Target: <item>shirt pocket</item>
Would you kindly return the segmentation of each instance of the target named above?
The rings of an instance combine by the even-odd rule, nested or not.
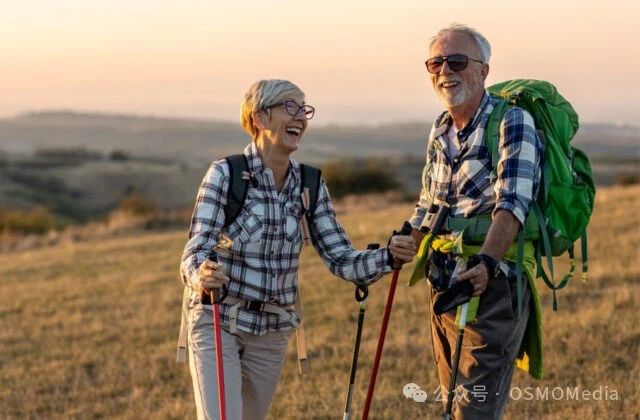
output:
[[[257,214],[258,211],[262,209],[262,205],[255,205],[248,209],[243,208],[236,221],[238,226],[237,235],[234,239],[234,242],[237,242],[242,245],[259,242],[262,240],[263,226],[263,219],[262,214]]]
[[[287,203],[285,206],[285,226],[284,231],[285,235],[285,239],[287,242],[294,243],[301,242],[302,238],[301,239],[300,221],[303,216],[301,205],[292,203]]]
[[[477,198],[488,191],[491,184],[491,164],[490,160],[478,153],[478,148],[472,148],[464,157],[459,169],[456,175],[459,193],[472,198]]]

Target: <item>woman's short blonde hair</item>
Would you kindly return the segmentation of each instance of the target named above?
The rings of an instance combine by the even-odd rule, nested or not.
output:
[[[243,129],[254,139],[257,137],[258,130],[253,121],[252,114],[255,111],[266,111],[269,115],[270,111],[269,107],[281,101],[287,97],[296,96],[301,96],[303,100],[305,96],[301,89],[293,83],[287,80],[275,79],[267,79],[253,83],[244,96],[241,107],[241,113],[240,118]]]

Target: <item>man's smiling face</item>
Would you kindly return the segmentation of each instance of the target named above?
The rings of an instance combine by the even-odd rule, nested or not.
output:
[[[466,69],[455,72],[450,68],[448,63],[444,62],[439,72],[430,74],[432,84],[437,95],[446,108],[450,108],[462,106],[473,100],[484,91],[484,81],[488,72],[488,65],[469,59]],[[446,57],[456,54],[461,54],[476,60],[483,60],[480,48],[472,37],[463,33],[452,31],[444,34],[437,38],[431,48],[430,57]]]

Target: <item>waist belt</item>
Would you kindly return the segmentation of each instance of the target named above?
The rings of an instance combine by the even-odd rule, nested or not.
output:
[[[232,334],[237,332],[237,321],[238,311],[241,307],[250,310],[275,314],[289,320],[293,327],[297,328],[299,324],[294,315],[287,310],[294,310],[294,305],[280,306],[273,304],[236,298],[227,296],[222,303],[230,306],[229,319],[229,329]],[[182,363],[186,360],[187,338],[187,316],[189,309],[189,301],[190,289],[185,286],[183,295],[182,316],[178,342],[177,357],[178,362]],[[205,305],[211,305],[210,297],[206,294],[206,298],[203,298],[201,303]],[[300,308],[298,316],[302,316]]]
[[[290,322],[294,328],[298,327],[299,323],[295,318],[294,314],[289,312],[289,310],[293,311],[294,307],[293,305],[280,306],[278,305],[257,301],[253,301],[227,296],[222,303],[230,306],[229,311],[229,331],[232,335],[237,332],[237,320],[239,309],[242,308],[253,311],[275,314],[284,318]]]
[[[481,214],[469,218],[459,217],[448,217],[443,225],[443,232],[463,232],[463,238],[465,242],[482,244],[483,243],[492,223],[492,214]],[[526,218],[524,224],[525,240],[538,240],[538,222],[534,213],[530,212]]]

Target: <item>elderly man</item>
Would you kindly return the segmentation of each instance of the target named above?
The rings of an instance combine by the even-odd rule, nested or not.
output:
[[[453,222],[489,214],[490,227],[477,243],[473,244],[475,265],[458,271],[458,280],[472,283],[474,296],[480,296],[475,320],[466,325],[456,385],[466,393],[458,392],[453,413],[456,419],[488,419],[501,418],[508,396],[512,376],[530,314],[534,315],[531,302],[532,290],[525,280],[521,312],[516,303],[516,264],[505,255],[514,248],[514,240],[523,225],[531,203],[536,196],[540,182],[543,145],[536,133],[533,119],[526,111],[515,107],[509,110],[500,122],[499,163],[494,169],[484,133],[496,102],[485,90],[485,80],[489,72],[490,46],[485,37],[472,28],[455,24],[439,31],[431,41],[426,65],[434,90],[446,109],[434,122],[427,144],[427,156],[421,195],[411,221],[414,230],[411,236],[392,238],[390,250],[393,256],[404,261],[411,261],[425,230],[433,228],[438,215],[445,215],[438,233],[440,239],[450,242],[462,234]],[[441,389],[446,391],[449,385],[457,330],[455,323],[456,311],[452,310],[441,315],[433,314],[431,318],[432,336]],[[456,253],[431,248],[428,253],[426,265],[432,300],[436,303],[450,285],[459,257]]]

